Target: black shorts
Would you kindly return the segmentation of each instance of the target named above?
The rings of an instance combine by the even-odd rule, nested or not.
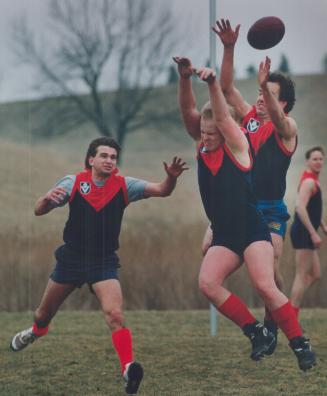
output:
[[[242,260],[244,252],[248,246],[254,242],[261,241],[267,241],[271,243],[271,236],[268,228],[266,224],[260,215],[258,218],[253,220],[253,221],[242,233],[238,232],[237,226],[235,227],[234,232],[227,233],[222,230],[218,228],[216,231],[213,226],[213,237],[212,241],[211,246],[223,246],[229,249],[238,255]]]
[[[293,223],[290,230],[290,236],[292,245],[294,249],[308,249],[313,250],[317,249],[314,246],[309,233],[308,232],[304,227],[300,227],[295,225]]]
[[[86,282],[89,286],[100,281],[111,279],[118,279],[119,257],[114,253],[105,257],[88,257],[82,253],[72,249],[66,245],[62,245],[54,252],[57,262],[53,272],[50,274],[50,278],[57,283],[72,284],[76,287],[80,287]]]

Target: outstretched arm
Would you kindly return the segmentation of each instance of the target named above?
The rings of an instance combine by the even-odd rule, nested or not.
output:
[[[221,68],[220,81],[221,87],[227,101],[236,111],[242,119],[251,109],[251,105],[246,102],[239,91],[235,88],[233,75],[234,71],[234,50],[239,34],[240,27],[239,23],[233,31],[229,20],[221,19],[220,21],[216,21],[216,27],[212,28],[220,39],[224,47],[223,58]]]
[[[147,183],[145,187],[144,193],[144,197],[164,197],[169,196],[174,189],[176,185],[177,179],[185,170],[189,169],[186,164],[182,159],[178,157],[174,157],[172,161],[169,165],[164,161],[164,167],[167,174],[166,178],[162,182],[158,183]]]
[[[266,57],[264,61],[260,63],[258,75],[258,81],[261,88],[265,103],[270,117],[275,127],[277,132],[282,138],[287,144],[288,142],[287,148],[294,149],[296,142],[297,126],[295,122],[292,118],[286,116],[283,109],[280,104],[277,96],[268,85],[268,80],[270,71],[271,61],[270,57]]]
[[[63,188],[59,187],[55,187],[47,192],[44,196],[40,197],[36,202],[34,212],[36,216],[39,216],[44,215],[48,213],[56,207],[62,204],[67,194],[66,190]]]
[[[177,63],[178,67],[178,71],[180,76],[179,81],[179,104],[183,120],[185,126],[187,131],[194,140],[199,141],[201,137],[200,122],[201,117],[199,112],[196,107],[196,102],[192,87],[191,77],[193,73],[193,68],[191,62],[188,58],[182,57],[173,57],[173,60]]]
[[[311,223],[309,215],[307,211],[307,205],[315,186],[313,179],[307,179],[302,182],[300,187],[296,201],[296,205],[295,209],[301,221],[307,230],[310,235],[313,245],[317,248],[319,248],[322,241],[319,235]]]

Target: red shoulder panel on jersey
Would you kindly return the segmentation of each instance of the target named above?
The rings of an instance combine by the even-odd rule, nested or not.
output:
[[[92,174],[90,170],[86,170],[81,172],[76,175],[76,178],[70,198],[70,202],[72,201],[77,191],[96,211],[99,211],[111,201],[116,195],[121,189],[123,192],[126,205],[128,204],[128,197],[126,185],[124,177],[116,175],[116,172],[110,175],[103,186],[99,187],[92,181]]]
[[[200,155],[203,160],[205,164],[211,172],[213,176],[215,176],[222,165],[224,154],[223,146],[221,144],[217,150],[210,152],[209,152],[202,151],[203,147],[204,147],[202,143],[199,148],[198,155]]]
[[[298,188],[299,191],[300,187],[304,180],[311,179],[313,179],[315,186],[314,191],[313,191],[311,196],[315,195],[320,187],[320,185],[318,175],[315,174],[309,171],[306,170],[302,173]]]

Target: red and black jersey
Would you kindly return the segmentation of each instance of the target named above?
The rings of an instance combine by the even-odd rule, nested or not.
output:
[[[314,190],[310,198],[306,207],[310,220],[313,226],[317,230],[321,224],[322,214],[322,195],[319,180],[317,175],[312,173],[308,171],[304,171],[301,177],[298,189],[299,190],[301,185],[305,179],[313,179],[315,186]],[[295,214],[293,226],[296,228],[305,228],[296,212]]]
[[[66,244],[75,250],[92,257],[105,257],[110,255],[119,248],[119,237],[122,219],[124,211],[128,203],[128,197],[124,178],[114,173],[108,178],[103,186],[99,187],[92,181],[92,174],[89,169],[77,174],[69,202],[70,210],[68,219],[65,226],[63,238]]]
[[[256,208],[256,200],[252,189],[251,180],[251,166],[247,168],[242,167],[235,159],[225,143],[219,147],[215,152],[205,152],[201,146],[198,155],[198,181],[202,200],[206,214],[210,221],[214,236],[213,239],[222,242],[222,245],[226,246],[241,255],[250,240],[251,242],[261,228],[266,227],[263,220],[258,212]]]
[[[248,130],[247,137],[254,157],[253,178],[253,186],[255,194],[258,200],[280,200],[284,198],[286,187],[286,176],[291,160],[291,158],[295,150],[289,151],[284,145],[272,122],[261,124],[257,115],[255,105],[252,110],[243,118],[243,126]]]

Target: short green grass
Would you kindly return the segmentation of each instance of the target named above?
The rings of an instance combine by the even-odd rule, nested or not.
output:
[[[327,310],[319,309],[303,310],[301,315],[305,335],[310,337],[318,358],[318,364],[314,369],[304,373],[298,369],[296,360],[287,344],[286,338],[281,334],[275,354],[259,363],[249,360],[250,344],[237,327],[223,317],[218,317],[218,335],[213,337],[209,333],[209,320],[208,311],[126,311],[126,319],[133,332],[136,358],[144,365],[145,375],[138,394],[146,396],[209,396],[228,395],[255,396],[300,395],[321,396],[327,394],[327,343],[326,339],[327,317]],[[9,343],[15,332],[31,324],[31,313],[0,313],[1,332],[0,337],[0,396],[33,396],[58,395],[62,396],[97,395],[125,395],[118,360],[112,347],[110,336],[100,312],[74,312],[62,311],[55,318],[48,335],[23,351],[16,353],[9,350]],[[262,317],[262,310],[256,310],[257,317]]]

